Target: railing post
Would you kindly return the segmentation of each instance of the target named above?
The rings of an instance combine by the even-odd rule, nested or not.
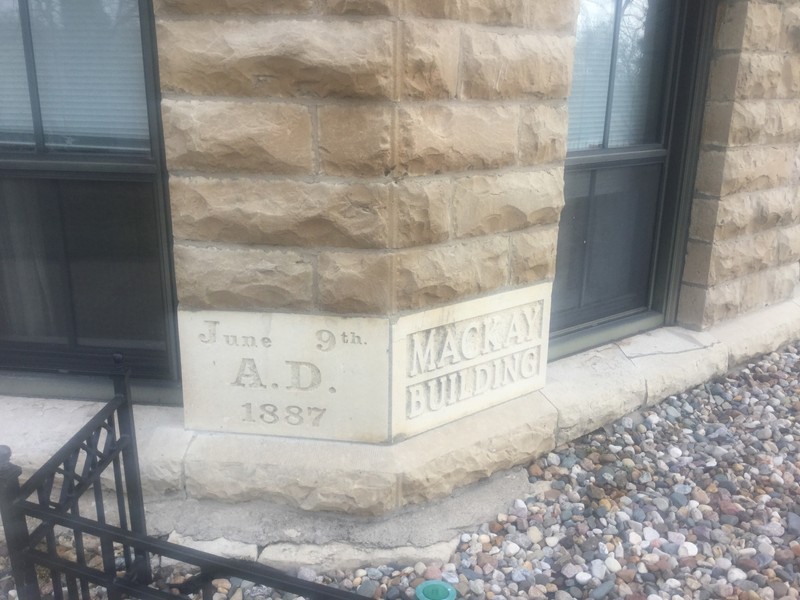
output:
[[[114,387],[115,395],[122,395],[126,402],[119,408],[118,415],[120,433],[129,436],[130,442],[122,451],[123,467],[129,511],[131,531],[143,536],[147,535],[144,505],[137,446],[129,377],[129,372],[125,372],[121,355],[115,355],[114,359],[117,366],[117,372],[114,376]],[[134,570],[133,576],[137,579],[137,583],[149,584],[152,579],[149,556],[147,552],[134,548]]]
[[[10,462],[11,451],[8,446],[0,445],[0,515],[8,548],[12,574],[20,600],[39,600],[40,596],[37,578],[34,566],[28,559],[26,554],[29,544],[29,534],[25,516],[16,504],[20,492],[19,477],[22,472],[21,468]]]

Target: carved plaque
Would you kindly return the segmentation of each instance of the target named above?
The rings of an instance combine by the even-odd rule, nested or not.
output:
[[[527,288],[399,318],[393,329],[392,437],[396,439],[421,432],[543,387],[545,380],[550,304],[550,284]]]
[[[225,311],[179,311],[179,323],[186,426],[194,429],[384,443],[388,440],[389,334],[386,319],[353,318],[286,314],[269,314]]]

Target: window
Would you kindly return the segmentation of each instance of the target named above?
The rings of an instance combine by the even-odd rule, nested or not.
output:
[[[568,150],[565,173],[565,206],[561,215],[553,296],[551,356],[556,357],[671,322],[677,308],[677,276],[681,269],[696,158],[714,12],[714,0],[581,0],[571,95],[569,99]]]
[[[136,377],[174,379],[176,372],[172,287],[169,271],[167,228],[162,185],[163,171],[150,46],[152,19],[148,2],[133,0],[0,0],[0,155],[0,367],[62,371],[103,372],[113,367],[112,355],[120,351]]]

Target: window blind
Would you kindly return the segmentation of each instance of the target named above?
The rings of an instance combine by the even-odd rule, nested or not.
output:
[[[16,134],[20,128],[32,133],[32,120],[40,116],[44,135],[43,143],[48,150],[132,151],[145,153],[149,147],[149,132],[138,7],[137,0],[0,0],[3,6],[0,66],[3,108],[0,112],[0,129],[6,137]],[[30,14],[31,46],[39,95],[40,115],[34,113],[29,98],[21,22],[17,11],[15,18],[11,16],[20,6]]]
[[[33,125],[25,60],[20,23],[19,7],[16,0],[0,0],[0,147],[8,145],[23,145],[32,146],[34,142]]]

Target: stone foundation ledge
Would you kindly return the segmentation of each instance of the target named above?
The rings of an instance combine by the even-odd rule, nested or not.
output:
[[[147,498],[153,501],[211,500],[240,503],[271,500],[309,511],[332,511],[376,515],[445,496],[457,488],[519,464],[635,410],[643,408],[729,370],[748,359],[800,338],[800,297],[726,322],[702,333],[675,327],[664,328],[619,341],[549,364],[545,388],[390,446],[232,434],[201,433],[184,430],[182,408],[137,406],[136,415],[142,475]],[[97,403],[0,396],[0,443],[12,446],[14,461],[28,470],[41,464],[97,410]]]

